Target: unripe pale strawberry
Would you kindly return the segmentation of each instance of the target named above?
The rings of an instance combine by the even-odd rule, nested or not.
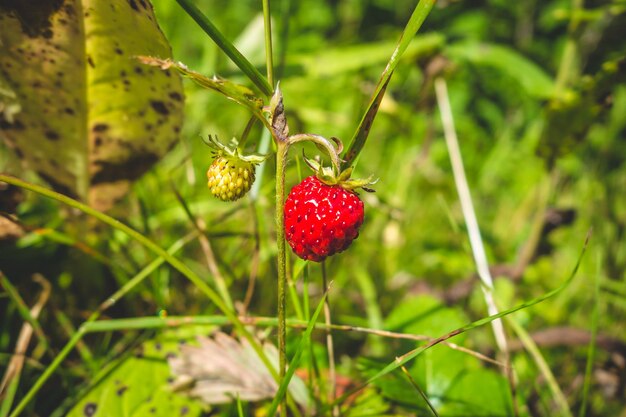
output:
[[[223,201],[234,201],[244,196],[250,189],[255,179],[255,166],[252,162],[248,162],[234,158],[219,156],[213,162],[207,171],[208,187],[213,195]]]
[[[327,257],[346,250],[359,234],[359,229],[364,219],[364,208],[363,203],[355,193],[339,184],[326,184],[315,176],[309,176],[291,190],[286,200],[284,213],[286,240],[297,255],[302,259],[320,262]]]
[[[256,165],[266,159],[266,156],[254,154],[244,156],[238,146],[237,140],[233,139],[229,145],[224,145],[215,138],[210,135],[205,143],[214,149],[213,155],[214,159],[207,172],[208,187],[213,195],[223,201],[234,201],[239,199],[245,195],[251,188],[255,180],[255,171]]]

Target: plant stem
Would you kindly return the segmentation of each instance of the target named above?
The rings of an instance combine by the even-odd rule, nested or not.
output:
[[[271,25],[270,0],[263,0],[264,29],[265,31],[265,49],[266,59],[267,75],[267,79],[272,89],[274,86],[273,55]]]
[[[571,7],[570,21],[568,27],[568,35],[563,52],[556,78],[554,96],[558,99],[561,97],[566,87],[577,77],[580,70],[580,66],[577,33],[579,28],[581,11],[583,7],[583,0],[572,0]]]
[[[285,172],[286,158],[289,144],[282,141],[277,141],[276,164],[276,226],[276,232],[278,255],[278,338],[279,360],[279,375],[281,382],[284,377],[286,370],[286,314],[285,309],[286,305],[286,252],[284,224],[285,184]],[[286,401],[281,402],[280,412],[281,416],[286,416]]]
[[[597,270],[595,276],[592,317],[591,330],[591,339],[588,346],[584,380],[583,384],[581,405],[579,411],[579,417],[585,417],[588,406],[588,400],[591,383],[593,368],[593,362],[595,354],[598,328],[599,314],[599,302],[600,278],[602,271],[602,254],[598,249],[596,265]]]
[[[324,312],[325,324],[327,327],[326,334],[326,338],[329,366],[329,385],[328,387],[329,403],[333,403],[335,399],[336,385],[336,373],[334,351],[334,346],[331,329],[331,323],[332,325],[330,306],[328,294],[329,289],[328,284],[326,266],[326,262],[322,261],[321,266],[322,272],[323,288],[327,295],[323,306]],[[334,406],[332,412],[333,416],[339,416],[339,406]]]

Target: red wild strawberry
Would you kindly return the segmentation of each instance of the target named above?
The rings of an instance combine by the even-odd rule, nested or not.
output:
[[[309,176],[291,190],[286,200],[284,213],[286,240],[297,255],[303,259],[320,262],[327,257],[346,250],[358,236],[360,227],[364,218],[364,210],[363,203],[354,192],[342,187],[341,183],[328,185],[315,176]]]

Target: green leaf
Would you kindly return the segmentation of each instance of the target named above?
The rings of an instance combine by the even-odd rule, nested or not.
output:
[[[58,191],[82,200],[101,210],[108,209],[125,194],[131,183],[145,172],[176,143],[182,122],[183,95],[181,79],[156,69],[144,67],[133,58],[139,54],[169,57],[172,51],[158,26],[150,3],[146,0],[82,1],[65,0],[43,3],[35,7],[27,3],[13,2],[0,5],[0,67],[4,73],[0,86],[10,94],[0,94],[0,105],[5,117],[0,116],[1,137],[25,163]],[[7,107],[12,113],[7,118]]]
[[[178,329],[174,331],[165,331],[153,340],[143,343],[134,355],[124,359],[90,389],[84,397],[68,412],[68,417],[83,417],[87,415],[94,417],[138,417],[145,416],[166,417],[182,415],[194,417],[201,414],[203,407],[201,403],[173,391],[169,385],[170,371],[166,357],[179,354],[179,344],[191,341],[190,333],[202,331],[206,333],[207,327],[193,327],[185,329]]]
[[[290,56],[287,60],[287,66],[291,72],[304,73],[312,77],[327,77],[371,67],[377,65],[385,64],[389,59],[389,53],[397,43],[390,41],[380,41],[382,42],[369,43],[326,49],[314,54],[309,53]],[[445,43],[445,37],[437,32],[412,37],[403,56],[407,61],[416,59],[436,53]]]
[[[518,82],[525,91],[531,96],[536,98],[545,99],[551,97],[554,89],[554,82],[548,74],[539,66],[527,58],[516,51],[508,47],[500,45],[474,42],[463,42],[449,45],[445,51],[446,55],[453,59],[465,61],[477,66],[488,66],[500,71]]]
[[[503,417],[513,415],[512,402],[508,382],[505,377],[491,370],[479,369],[460,375],[446,392],[441,405],[438,411],[442,417],[446,416],[453,417],[476,416]]]
[[[386,413],[390,407],[378,393],[373,388],[365,388],[354,400],[354,401],[342,408],[341,415],[345,417],[369,417],[376,416],[381,417],[395,415]]]

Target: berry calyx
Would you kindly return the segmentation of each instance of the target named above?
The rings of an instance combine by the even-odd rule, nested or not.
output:
[[[244,196],[250,190],[255,179],[255,165],[267,158],[259,155],[243,155],[237,146],[237,142],[234,138],[230,146],[226,146],[209,136],[207,144],[216,150],[213,153],[215,159],[207,171],[207,184],[212,194],[216,197],[223,201],[234,201]]]
[[[320,262],[327,257],[346,250],[359,234],[359,229],[364,219],[364,208],[363,203],[355,192],[342,186],[341,182],[329,184],[314,175],[306,178],[299,184],[293,187],[286,200],[284,214],[286,239],[293,251],[302,259]]]

